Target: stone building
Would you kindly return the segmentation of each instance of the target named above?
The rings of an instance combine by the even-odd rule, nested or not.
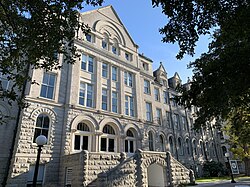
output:
[[[190,182],[190,167],[196,175],[202,175],[202,163],[207,160],[224,161],[217,131],[211,124],[209,128],[198,132],[192,131],[192,126],[195,119],[195,107],[190,110],[178,105],[171,98],[179,94],[174,89],[181,81],[178,73],[169,78],[167,72],[162,64],[154,72],[152,68],[153,61],[149,58],[138,52],[138,47],[131,37],[114,10],[111,5],[92,11],[81,13],[81,21],[91,26],[90,34],[77,33],[74,43],[80,56],[74,65],[65,63],[62,55],[58,55],[58,59],[63,69],[46,72],[42,69],[30,70],[30,76],[40,84],[27,84],[24,91],[26,101],[30,106],[20,111],[14,104],[11,108],[4,100],[0,102],[0,109],[1,119],[7,118],[0,127],[0,181],[2,185],[13,186],[31,186],[37,151],[35,139],[38,135],[42,134],[46,136],[49,142],[42,148],[41,161],[39,168],[38,183],[44,186],[170,186]],[[10,83],[6,82],[4,76],[0,76],[5,85],[4,90]]]

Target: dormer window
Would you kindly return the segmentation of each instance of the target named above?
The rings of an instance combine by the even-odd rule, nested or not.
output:
[[[127,52],[125,52],[125,59],[128,61],[132,61],[132,54],[131,54]]]
[[[146,71],[150,70],[149,69],[149,66],[146,62],[142,62],[143,69]]]
[[[89,33],[87,34],[85,34],[86,39],[87,41],[92,43],[93,41],[93,36]]]

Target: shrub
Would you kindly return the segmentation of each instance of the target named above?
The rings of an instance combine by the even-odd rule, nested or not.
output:
[[[222,163],[220,162],[210,161],[206,161],[208,162],[205,162],[203,166],[203,170],[204,176],[210,177],[214,177],[223,176],[226,174],[226,169]]]

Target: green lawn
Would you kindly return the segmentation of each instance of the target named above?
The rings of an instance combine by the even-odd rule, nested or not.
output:
[[[231,177],[227,176],[223,176],[225,177],[215,177],[201,178],[197,178],[195,182],[197,183],[208,182],[213,182],[223,180],[231,180]],[[243,178],[250,178],[246,176],[235,176],[234,178],[235,180]]]

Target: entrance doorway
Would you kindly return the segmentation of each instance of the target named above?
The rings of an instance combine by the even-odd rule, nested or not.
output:
[[[165,183],[166,185],[164,178],[165,174],[164,176],[164,171],[163,167],[157,164],[153,164],[149,166],[147,170],[148,186],[149,187],[162,187],[166,186]]]

